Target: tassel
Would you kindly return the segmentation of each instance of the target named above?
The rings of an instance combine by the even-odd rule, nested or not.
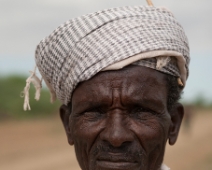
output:
[[[23,92],[21,93],[23,93],[22,96],[23,98],[24,96],[24,110],[26,111],[27,110],[31,110],[29,103],[29,92],[30,84],[27,78],[26,85]]]
[[[24,97],[24,105],[23,107],[25,111],[27,110],[31,110],[29,102],[29,94],[30,84],[32,83],[34,86],[36,90],[35,97],[36,100],[39,100],[40,98],[40,94],[42,86],[42,79],[40,80],[36,75],[36,66],[34,70],[35,71],[30,71],[31,75],[27,78],[26,83],[26,85],[23,92],[22,93],[22,97]]]
[[[160,56],[156,57],[157,60],[156,69],[160,70],[165,66],[171,61],[171,58],[167,56]]]
[[[30,72],[32,76],[31,81],[35,88],[36,89],[35,98],[37,101],[40,99],[40,93],[42,86],[41,82],[43,82],[36,76],[35,72],[30,71]]]

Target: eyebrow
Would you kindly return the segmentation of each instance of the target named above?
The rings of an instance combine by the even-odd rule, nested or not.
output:
[[[125,100],[129,102],[125,102],[124,105],[135,105],[143,107],[149,108],[155,111],[164,112],[164,109],[166,109],[166,104],[167,104],[166,100],[162,100],[161,98],[162,98],[160,94],[157,94],[160,96],[153,95],[144,94],[140,95],[132,95],[128,96],[128,99],[130,100]]]
[[[163,102],[162,100],[154,98],[136,97],[137,98],[131,97],[131,99],[129,95],[130,100],[127,100],[130,102],[126,102],[126,100],[123,104],[124,107],[132,107],[137,106],[142,107],[148,109],[149,109],[158,113],[163,113],[166,108],[166,102]],[[104,98],[103,100],[94,100],[90,101],[88,100],[84,100],[76,102],[75,107],[74,106],[75,110],[76,113],[80,113],[86,111],[87,111],[90,109],[98,108],[102,108],[104,107],[109,108],[111,105],[112,104],[108,102],[104,102]]]
[[[77,104],[73,105],[76,107],[72,107],[72,109],[75,108],[75,111],[78,113],[80,113],[87,110],[94,108],[105,107],[109,107],[110,103],[108,102],[104,102],[104,98],[103,100],[98,100],[94,99],[96,100],[83,100],[75,102]]]

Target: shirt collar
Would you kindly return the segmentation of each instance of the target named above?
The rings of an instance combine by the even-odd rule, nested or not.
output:
[[[160,170],[169,170],[171,169],[164,164],[163,163]]]

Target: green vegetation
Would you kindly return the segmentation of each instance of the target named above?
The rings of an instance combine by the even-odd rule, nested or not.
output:
[[[34,100],[35,90],[32,84],[30,90],[30,101],[31,111],[25,111],[23,110],[23,106],[24,98],[21,98],[21,93],[25,87],[26,77],[16,76],[10,76],[8,77],[4,77],[0,78],[0,120],[6,118],[11,118],[20,119],[34,117],[46,116],[51,115],[54,113],[58,112],[59,105],[60,105],[58,101],[53,104],[50,103],[50,95],[47,89],[43,88],[41,91],[41,97],[39,101]]]
[[[193,100],[189,101],[181,100],[181,104],[182,102],[185,107],[187,105],[192,106],[197,109],[211,110],[212,108],[212,101],[205,98],[205,96],[200,93],[196,95],[194,99],[193,97]]]
[[[13,75],[15,76],[4,77],[0,77],[0,120],[7,118],[22,119],[29,118],[34,117],[32,118],[39,117],[44,117],[58,113],[59,105],[60,107],[60,102],[58,101],[52,104],[50,102],[50,96],[49,92],[46,87],[41,90],[41,97],[39,101],[36,101],[34,98],[35,94],[35,90],[33,86],[34,85],[31,85],[30,90],[30,101],[31,111],[25,111],[23,110],[23,106],[24,98],[21,98],[21,93],[23,90],[25,86],[26,81],[26,77],[21,76],[17,76]],[[207,109],[211,109],[212,107],[212,103],[208,101],[200,94],[192,101],[188,102],[189,101],[181,101],[186,105],[191,105],[195,107],[196,108]]]

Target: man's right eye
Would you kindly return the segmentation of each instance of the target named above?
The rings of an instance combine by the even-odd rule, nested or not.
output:
[[[94,118],[99,118],[105,115],[105,112],[101,111],[103,110],[97,109],[93,109],[86,111],[82,113],[83,116],[87,118],[91,118],[96,119]]]

